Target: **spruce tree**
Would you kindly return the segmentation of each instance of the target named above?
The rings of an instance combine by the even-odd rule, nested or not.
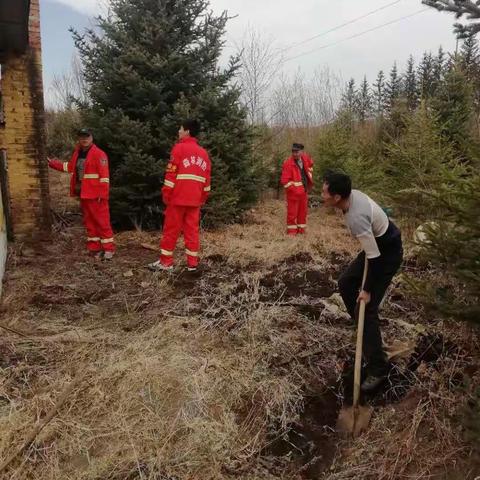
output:
[[[341,105],[341,110],[348,112],[352,115],[358,111],[358,97],[357,90],[355,85],[355,81],[352,77],[347,84],[344,93],[342,94]]]
[[[473,106],[473,94],[471,85],[461,68],[457,67],[447,73],[444,81],[438,90],[436,95],[432,102],[433,109],[436,113],[444,140],[453,146],[454,150],[459,158],[464,162],[468,163],[477,158],[478,148],[472,134]]]
[[[442,47],[440,47],[437,55],[434,60],[433,71],[433,91],[435,92],[442,82],[444,77],[446,60],[445,53]]]
[[[401,78],[398,72],[396,63],[395,62],[390,72],[390,76],[389,80],[386,85],[385,92],[385,97],[387,109],[390,113],[392,111],[398,98],[399,98],[401,91]]]
[[[409,111],[413,111],[417,108],[418,102],[418,94],[417,81],[415,69],[415,64],[413,56],[411,55],[408,60],[407,67],[404,77],[403,86],[403,94]]]
[[[432,54],[425,52],[419,65],[417,75],[419,92],[422,99],[426,99],[431,98],[434,94],[435,87],[434,66],[434,60]]]
[[[461,67],[471,82],[478,77],[480,68],[480,58],[479,45],[477,39],[474,37],[470,37],[465,39],[460,49],[460,63]]]
[[[462,69],[469,81],[473,89],[473,95],[475,107],[474,108],[477,118],[480,116],[480,48],[477,39],[473,37],[467,37],[462,45],[457,59],[457,63]]]
[[[372,109],[372,99],[369,85],[365,76],[363,80],[357,95],[357,109],[359,120],[363,122],[370,117]]]
[[[440,183],[438,175],[439,168],[442,163],[452,161],[454,156],[451,148],[443,142],[437,118],[423,102],[412,115],[408,116],[403,134],[387,145],[386,166],[390,181],[390,196],[399,202],[399,207],[408,212],[412,218],[419,218],[423,220],[428,214],[428,210],[421,204],[414,202],[405,202],[404,190],[413,187],[423,188],[427,185],[434,186]]]
[[[224,42],[223,38],[228,17],[226,13],[216,16],[210,12],[208,0],[111,0],[111,14],[97,18],[98,30],[89,30],[83,34],[73,32],[76,45],[83,63],[90,101],[84,116],[95,133],[96,140],[110,157],[112,218],[117,226],[128,227],[134,225],[157,228],[161,223],[162,204],[160,198],[160,191],[164,170],[182,118],[189,116],[198,118],[204,128],[199,141],[212,155],[212,194],[206,210],[206,220],[212,222],[230,221],[255,200],[256,186],[251,157],[252,134],[246,122],[246,114],[239,104],[239,91],[232,84],[238,66],[238,59],[232,58],[227,69],[219,69],[218,64]]]
[[[373,85],[373,107],[378,117],[382,117],[384,113],[385,109],[385,77],[384,73],[381,69],[377,75],[377,79]]]
[[[450,165],[445,165],[439,170],[438,174],[442,180],[436,188],[432,188],[428,185],[414,193],[411,198],[429,209],[429,223],[425,229],[426,241],[421,244],[421,255],[443,275],[437,275],[432,283],[419,285],[421,294],[429,299],[432,307],[447,315],[473,322],[480,326],[480,264],[478,252],[480,251],[480,217],[478,213],[480,208],[480,177],[478,170],[463,166],[463,169]],[[456,288],[451,288],[453,283]]]

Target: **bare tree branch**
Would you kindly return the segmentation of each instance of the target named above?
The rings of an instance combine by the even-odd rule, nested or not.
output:
[[[79,57],[73,54],[71,61],[70,70],[61,74],[56,74],[53,78],[49,91],[54,108],[58,110],[72,109],[79,103],[84,104],[88,103],[88,92]]]
[[[282,56],[271,39],[264,38],[261,33],[248,27],[239,50],[239,54],[242,66],[240,70],[239,81],[242,94],[241,98],[248,111],[249,119],[252,124],[258,124],[265,123],[267,103],[267,98],[271,85],[277,74],[282,62]]]

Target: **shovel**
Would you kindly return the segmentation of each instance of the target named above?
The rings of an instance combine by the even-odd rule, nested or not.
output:
[[[359,405],[361,376],[362,353],[364,328],[365,310],[366,306],[363,300],[360,303],[358,311],[358,320],[356,349],[354,371],[353,401],[352,407],[343,407],[340,412],[337,421],[337,431],[345,433],[349,433],[356,437],[364,430],[368,427],[373,411],[371,407]],[[365,262],[362,283],[362,290],[364,285],[367,273],[368,265],[368,260],[365,255]]]

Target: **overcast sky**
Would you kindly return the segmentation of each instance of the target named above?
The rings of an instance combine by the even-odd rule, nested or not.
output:
[[[437,12],[422,5],[420,0],[300,0],[210,0],[211,8],[218,13],[227,10],[231,16],[237,16],[228,23],[226,53],[233,52],[236,44],[240,44],[245,31],[249,27],[262,32],[263,37],[271,39],[277,48],[286,50],[282,53],[287,60],[282,67],[286,73],[292,73],[299,69],[311,76],[318,67],[328,66],[345,79],[352,77],[359,81],[365,73],[369,81],[373,81],[379,69],[389,70],[394,60],[403,68],[410,53],[418,59],[425,50],[436,51],[441,44],[446,50],[453,51],[456,43],[452,30],[454,19],[452,15]],[[74,49],[69,27],[73,27],[81,30],[88,26],[92,17],[104,9],[106,0],[41,0],[44,76],[47,91],[53,75],[67,69]],[[325,33],[329,30],[368,14],[376,9],[382,9],[333,32]],[[366,34],[361,33],[386,23],[390,24]],[[415,15],[400,21],[396,20],[413,14]],[[341,41],[355,35],[359,35],[353,39]],[[313,36],[319,36],[311,41],[306,41]],[[303,44],[289,48],[298,43]]]

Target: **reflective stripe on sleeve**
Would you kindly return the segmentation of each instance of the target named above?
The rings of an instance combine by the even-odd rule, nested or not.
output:
[[[109,183],[109,178],[105,178],[107,177],[103,178],[100,178],[100,182],[103,183]]]
[[[174,188],[175,184],[175,183],[168,180],[165,180],[164,183],[165,186],[172,188]]]
[[[63,165],[63,171],[68,173],[68,162],[64,162]]]
[[[202,183],[206,183],[206,178],[204,177],[199,176],[191,174],[178,174],[176,178],[179,180],[190,180],[197,181]]]
[[[204,192],[210,192],[211,190],[211,186],[207,186],[209,187],[204,187]]]
[[[99,179],[99,174],[84,174],[83,177],[83,179]]]
[[[295,182],[291,181],[284,185],[284,188],[289,188],[291,186],[300,187],[298,186],[303,186],[303,183],[301,182]]]

